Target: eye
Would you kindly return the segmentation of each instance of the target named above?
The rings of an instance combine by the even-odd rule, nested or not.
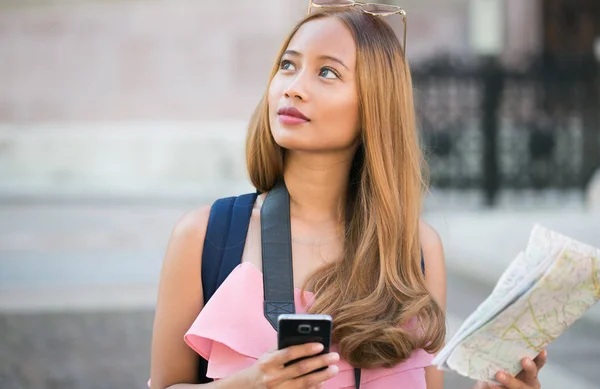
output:
[[[295,66],[294,65],[291,61],[287,60],[283,59],[285,60],[281,60],[279,67],[282,70],[295,70]]]
[[[340,77],[338,75],[333,69],[326,67],[323,68],[322,67],[319,73],[319,77],[322,77],[328,79],[335,79]]]

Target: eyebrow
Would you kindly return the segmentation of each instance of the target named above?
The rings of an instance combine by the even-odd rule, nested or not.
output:
[[[324,60],[323,59],[332,61],[338,63],[348,70],[349,72],[350,70],[346,64],[344,64],[344,62],[337,58],[332,56],[326,55],[322,55],[317,58],[322,60]],[[287,55],[300,56],[301,58],[302,54],[300,52],[293,50],[287,50],[282,54]]]

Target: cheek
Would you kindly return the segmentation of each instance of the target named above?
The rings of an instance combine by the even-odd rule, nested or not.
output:
[[[359,122],[358,103],[357,99],[347,99],[347,98],[336,102],[335,105],[331,104],[327,112],[328,120],[328,127],[335,129],[335,137],[346,143],[352,143],[359,134],[360,124]]]
[[[274,77],[271,82],[268,90],[267,99],[269,107],[277,107],[281,98],[283,94],[283,86],[281,81],[276,77]]]

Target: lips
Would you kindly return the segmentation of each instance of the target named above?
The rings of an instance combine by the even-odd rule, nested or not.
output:
[[[302,112],[297,109],[293,107],[283,107],[278,110],[278,112],[277,112],[281,119],[287,119],[302,122],[307,122],[311,120],[302,113]]]

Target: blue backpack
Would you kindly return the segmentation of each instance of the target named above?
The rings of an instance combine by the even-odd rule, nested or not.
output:
[[[201,271],[204,305],[206,304],[218,288],[233,270],[241,261],[252,210],[258,193],[250,193],[236,197],[230,197],[217,200],[212,206],[209,218],[203,247]],[[206,377],[207,367],[207,361],[200,356],[198,367],[198,383],[208,383],[214,381]]]
[[[202,282],[204,301],[205,306],[218,288],[241,261],[252,211],[258,193],[249,193],[236,197],[230,197],[219,199],[212,205],[206,232],[202,256]],[[207,361],[200,356],[198,367],[198,383],[208,383],[214,381],[206,376],[207,370]],[[421,262],[422,271],[425,272],[423,256]]]

